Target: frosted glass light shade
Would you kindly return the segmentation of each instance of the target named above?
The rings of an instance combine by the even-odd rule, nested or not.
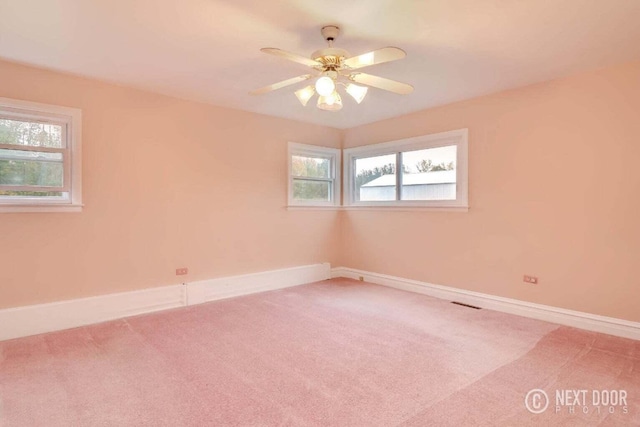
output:
[[[342,101],[340,95],[335,91],[328,96],[320,96],[317,103],[317,107],[324,110],[329,111],[339,111],[342,107]]]
[[[356,85],[351,83],[346,86],[346,90],[353,98],[358,104],[360,104],[367,94],[368,88],[364,86],[362,86]]]
[[[335,90],[335,85],[334,80],[327,76],[323,76],[318,79],[315,84],[315,89],[317,93],[321,96],[328,96],[332,94]]]
[[[311,85],[294,92],[296,96],[303,106],[306,106],[308,102],[313,96],[315,94],[315,90],[313,86],[311,86]]]

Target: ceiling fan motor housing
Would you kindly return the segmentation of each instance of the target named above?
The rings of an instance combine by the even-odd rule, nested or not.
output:
[[[333,47],[333,42],[339,34],[340,30],[338,26],[334,25],[328,25],[321,28],[321,33],[330,46],[327,48],[318,50],[312,53],[311,58],[323,64],[324,71],[333,70],[338,70],[342,68],[342,61],[350,57],[349,53],[346,50]]]
[[[326,48],[315,51],[311,56],[311,58],[323,64],[326,69],[337,68],[341,67],[341,62],[345,59],[349,58],[349,54],[346,50],[337,48]]]
[[[322,26],[321,33],[322,35],[326,41],[330,42],[335,40],[339,34],[340,30],[339,26],[333,25],[327,25],[323,27]]]

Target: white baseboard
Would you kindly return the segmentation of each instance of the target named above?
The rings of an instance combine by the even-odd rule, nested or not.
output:
[[[331,277],[343,277],[358,279],[361,275],[367,282],[423,294],[447,300],[453,300],[489,309],[593,331],[640,340],[640,323],[506,298],[381,274],[343,267],[332,268],[325,263],[215,279],[79,299],[0,310],[0,341],[10,339],[82,326],[131,316],[249,294],[284,288],[327,279]]]
[[[77,327],[116,319],[236,296],[299,285],[330,278],[330,265],[326,263],[263,272],[176,285],[153,288],[57,302],[5,309],[0,310],[0,341],[15,338]]]
[[[0,310],[0,340],[9,339],[76,327],[146,313],[178,307],[184,305],[185,285],[169,286],[70,300]]]
[[[450,287],[431,284],[424,282],[344,267],[336,267],[331,270],[331,277],[342,277],[356,279],[363,277],[366,282],[423,294],[442,299],[460,302],[484,308],[574,327],[587,330],[633,339],[640,340],[640,323],[609,317],[597,315],[518,300]]]
[[[188,288],[188,305],[196,304],[243,295],[279,289],[329,279],[331,275],[330,264],[325,263],[252,274],[219,278],[189,283]]]

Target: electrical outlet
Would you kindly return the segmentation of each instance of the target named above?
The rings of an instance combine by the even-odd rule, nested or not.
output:
[[[188,273],[188,268],[180,268],[176,269],[176,275],[187,275]]]
[[[534,276],[524,275],[523,281],[527,283],[533,284],[537,284],[538,282],[538,278]]]

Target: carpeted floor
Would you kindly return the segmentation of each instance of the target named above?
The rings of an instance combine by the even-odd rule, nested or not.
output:
[[[617,338],[491,311],[470,309],[429,297],[344,279],[338,279],[184,308],[55,333],[0,342],[0,426],[264,426],[281,425],[294,426],[565,425],[640,425],[640,341]],[[592,406],[591,390],[624,390],[627,394],[627,406]],[[544,389],[551,401],[545,412],[535,415],[525,408],[525,397],[530,389]],[[555,407],[555,392],[563,389],[588,391],[586,405]]]

